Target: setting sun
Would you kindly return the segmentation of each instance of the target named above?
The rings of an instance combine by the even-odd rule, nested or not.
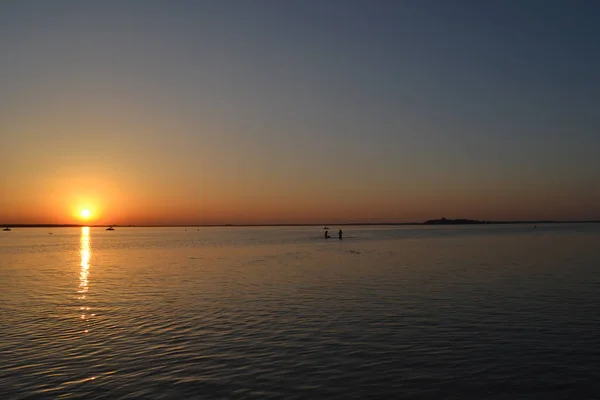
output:
[[[91,211],[88,209],[82,209],[80,212],[80,217],[84,219],[88,219],[91,215]]]

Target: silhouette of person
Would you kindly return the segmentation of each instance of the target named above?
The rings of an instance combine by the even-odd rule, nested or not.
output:
[[[331,237],[328,235],[328,230],[325,230],[324,236],[326,240],[327,239]]]
[[[339,240],[342,240],[343,233],[341,229],[340,229],[338,233]]]

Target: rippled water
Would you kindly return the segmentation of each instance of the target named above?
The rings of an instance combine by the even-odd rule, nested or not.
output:
[[[592,223],[530,226],[412,227],[344,227],[345,240],[322,239],[322,230],[312,227],[248,228],[119,228],[111,233],[99,228],[67,229],[19,229],[0,233],[0,390],[3,399],[40,398],[340,398],[490,398],[600,398],[597,367],[600,363],[600,226]]]

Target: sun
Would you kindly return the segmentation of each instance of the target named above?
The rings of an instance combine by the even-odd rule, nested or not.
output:
[[[91,214],[91,211],[88,209],[82,209],[80,212],[80,217],[84,219],[86,219],[90,218]]]

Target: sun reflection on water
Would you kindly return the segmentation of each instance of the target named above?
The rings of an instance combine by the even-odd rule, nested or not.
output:
[[[89,273],[91,254],[90,229],[89,227],[82,227],[80,241],[80,256],[81,260],[80,262],[79,285],[77,293],[79,294],[78,300],[85,300],[89,289],[89,283],[88,279]],[[79,307],[83,312],[81,315],[81,319],[86,319],[86,311],[90,311],[90,307],[84,306]]]

